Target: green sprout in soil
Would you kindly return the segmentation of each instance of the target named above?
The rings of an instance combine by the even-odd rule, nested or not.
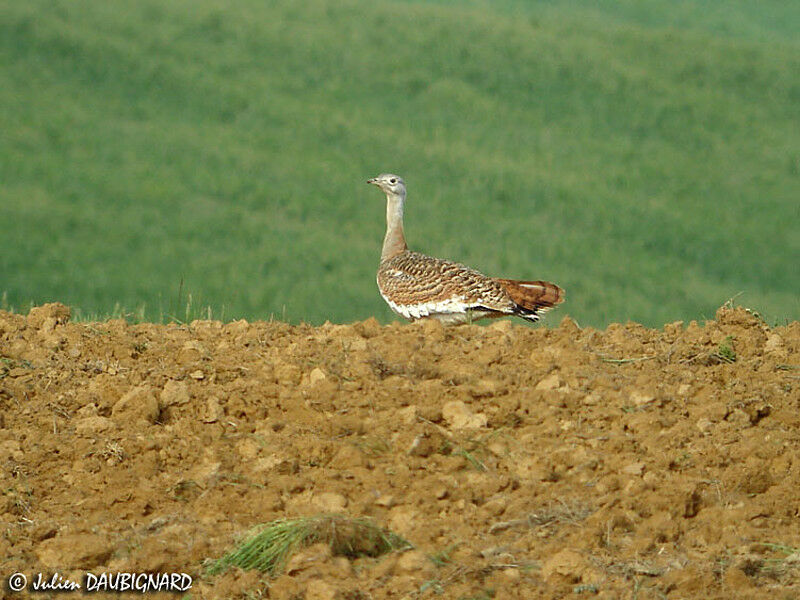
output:
[[[207,571],[211,575],[218,574],[233,566],[246,570],[257,569],[271,576],[279,576],[292,554],[298,550],[316,543],[330,544],[333,555],[354,558],[364,556],[376,557],[397,550],[412,548],[411,544],[401,537],[365,518],[351,518],[335,514],[290,519],[281,519],[257,527],[233,550],[211,564]]]
[[[718,346],[717,350],[713,355],[713,357],[721,362],[727,363],[731,363],[735,362],[737,357],[732,345],[733,337],[728,335]]]
[[[470,465],[475,469],[484,472],[489,470],[483,462],[482,462],[472,453],[463,448],[459,448],[459,449],[453,452],[453,455],[462,457],[467,460]]]
[[[439,552],[428,556],[429,560],[438,568],[440,568],[452,563],[451,553],[458,547],[459,543],[457,542],[452,544],[445,549]]]
[[[772,543],[767,543],[763,545],[781,555],[773,558],[765,558],[763,566],[765,572],[775,575],[780,575],[789,570],[800,567],[800,548],[784,544]]]

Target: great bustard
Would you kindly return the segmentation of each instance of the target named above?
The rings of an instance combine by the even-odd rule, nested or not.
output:
[[[378,186],[387,196],[387,229],[383,244],[380,264],[377,275],[378,290],[394,312],[407,319],[435,318],[446,324],[460,324],[478,319],[514,315],[533,322],[537,321],[542,313],[563,301],[564,291],[554,284],[543,281],[522,281],[489,277],[461,264],[409,251],[405,241],[403,227],[403,214],[406,189],[403,179],[394,174],[382,174],[366,182]]]

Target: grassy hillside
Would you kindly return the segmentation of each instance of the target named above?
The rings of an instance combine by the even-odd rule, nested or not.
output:
[[[708,316],[731,295],[774,320],[800,319],[800,135],[800,46],[789,33],[800,28],[800,12],[779,1],[726,3],[726,11],[706,9],[714,3],[653,1],[645,12],[637,2],[451,2],[199,0],[188,1],[0,0],[0,199],[5,225],[0,250],[0,289],[10,307],[56,299],[95,314],[108,314],[117,304],[149,320],[182,315],[190,292],[194,307],[211,305],[214,317],[281,318],[314,322],[392,317],[377,293],[374,277],[384,225],[383,198],[363,181],[382,171],[399,172],[409,184],[406,231],[412,247],[506,277],[549,278],[567,289],[568,303],[556,318],[568,313],[583,325],[635,320],[650,324]]]

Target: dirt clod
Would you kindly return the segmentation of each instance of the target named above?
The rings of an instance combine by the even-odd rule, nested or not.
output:
[[[316,327],[260,322],[170,324],[74,323],[64,305],[45,305],[23,316],[0,312],[0,546],[6,573],[51,569],[65,573],[175,569],[195,577],[192,598],[519,598],[800,598],[800,512],[800,323],[771,328],[744,309],[721,308],[713,321],[650,330],[632,323],[597,331],[565,319],[557,329],[529,328],[508,322],[446,329],[435,323],[380,325],[377,321]],[[304,548],[287,573],[273,576],[236,570],[206,577],[204,561],[221,558],[250,528],[270,521],[317,515],[323,511],[368,518],[409,540],[414,549],[381,555],[373,541]]]
[[[148,385],[134,387],[134,388],[120,398],[114,405],[111,412],[113,418],[118,424],[127,421],[138,421],[147,424],[151,424],[155,422],[159,415],[159,406],[155,396],[152,390]]]

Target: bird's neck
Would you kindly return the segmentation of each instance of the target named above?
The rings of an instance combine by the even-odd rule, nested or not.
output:
[[[405,197],[403,195],[387,194],[387,229],[382,248],[381,261],[384,261],[394,256],[407,250],[403,227],[403,214]]]

